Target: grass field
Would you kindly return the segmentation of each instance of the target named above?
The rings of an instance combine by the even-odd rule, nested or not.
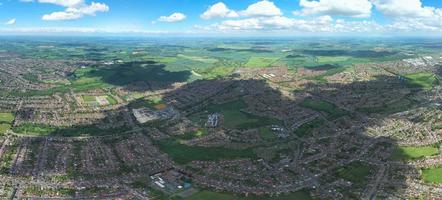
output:
[[[350,181],[354,183],[361,184],[365,182],[366,182],[367,178],[372,174],[372,167],[357,161],[355,161],[346,166],[337,169],[337,172],[338,176],[346,180]]]
[[[18,134],[38,136],[49,136],[47,135],[56,136],[70,137],[85,136],[102,136],[107,135],[118,134],[123,133],[131,129],[129,127],[119,127],[115,128],[103,129],[93,125],[89,125],[73,127],[58,127],[42,124],[37,124],[27,123],[25,124],[20,124],[19,126],[13,127],[13,131]]]
[[[403,98],[395,102],[389,103],[391,104],[386,104],[375,107],[365,107],[357,108],[357,111],[370,114],[371,113],[391,114],[408,110],[413,106],[413,101],[410,100],[406,98]]]
[[[282,123],[277,119],[267,117],[263,117],[257,116],[240,111],[246,108],[247,106],[244,101],[240,100],[236,100],[222,104],[211,104],[206,108],[209,113],[222,113],[224,116],[224,121],[223,126],[230,129],[240,129],[257,128],[270,125]],[[201,114],[201,113],[197,116],[201,119],[204,119],[208,116],[205,114]]]
[[[14,115],[11,113],[0,113],[0,123],[12,123],[12,122],[14,119]]]
[[[162,98],[157,96],[154,97],[144,98],[137,99],[131,102],[130,102],[129,106],[132,108],[136,109],[145,108],[155,109],[158,110],[163,109],[168,106],[167,105],[163,103]]]
[[[413,87],[418,87],[428,90],[439,84],[439,82],[435,74],[431,73],[417,73],[415,74],[411,74],[405,75],[405,77],[408,81],[408,84]]]
[[[160,149],[162,151],[166,153],[176,162],[180,164],[184,164],[196,160],[219,160],[224,159],[247,158],[252,158],[256,157],[252,149],[230,149],[219,147],[212,147],[208,148],[202,147],[190,146],[183,144],[181,144],[179,139],[164,139],[156,142]]]
[[[442,167],[436,167],[438,168],[433,168],[423,169],[422,172],[422,179],[426,182],[431,183],[442,184]]]
[[[32,124],[28,123],[30,124],[21,124],[18,126],[13,128],[13,131],[16,133],[21,134],[34,135],[39,136],[48,135],[56,131],[56,128],[52,127],[48,125],[38,124]]]
[[[268,127],[261,127],[259,130],[261,138],[265,140],[271,141],[277,139],[277,135]]]
[[[114,105],[118,104],[118,102],[115,98],[110,95],[106,95],[105,97],[107,101],[108,101],[110,105]]]
[[[308,200],[312,199],[308,191],[304,190],[299,191],[288,194],[281,195],[272,197],[266,196],[259,196],[251,195],[247,196],[247,197],[225,192],[217,192],[213,191],[203,190],[187,198],[184,199],[187,200],[266,200],[270,199],[275,200]]]
[[[313,120],[300,126],[298,129],[296,129],[294,133],[299,137],[304,137],[310,134],[312,130],[321,126],[325,123],[325,120],[324,120],[320,118],[317,118]]]
[[[326,112],[328,114],[327,118],[331,119],[335,119],[345,115],[347,114],[344,110],[340,109],[336,106],[335,105],[325,101],[320,100],[316,100],[308,98],[309,99],[305,99],[301,104],[301,106],[312,109],[318,111]]]
[[[0,135],[4,134],[5,132],[11,128],[11,125],[9,124],[0,123]]]
[[[270,65],[278,60],[278,58],[272,57],[251,57],[247,63],[246,62],[245,67],[255,67],[259,68],[266,67],[270,66]]]
[[[12,113],[0,113],[0,135],[4,134],[7,130],[11,129],[11,125],[14,120],[15,117],[14,116]]]
[[[208,134],[208,133],[207,129],[199,129],[199,130],[191,132],[186,133],[182,135],[176,136],[177,139],[186,140],[190,140],[196,138],[202,137]]]
[[[408,147],[405,146],[401,147],[397,147],[394,151],[392,155],[392,159],[397,160],[412,160],[422,158],[426,156],[430,156],[439,154],[439,149],[435,147],[430,146],[416,147]]]
[[[348,60],[352,58],[349,56],[317,56],[316,58],[318,63],[332,63],[343,62]]]
[[[93,104],[97,103],[96,101],[96,97],[94,96],[88,96],[84,95],[86,96],[82,96],[83,101],[87,104]]]

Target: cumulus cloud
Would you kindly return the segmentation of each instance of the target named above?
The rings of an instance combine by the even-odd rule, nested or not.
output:
[[[178,12],[176,12],[168,16],[162,16],[158,18],[158,21],[165,22],[178,22],[182,21],[186,19],[186,15],[183,14]]]
[[[200,16],[201,18],[206,20],[214,18],[230,18],[239,17],[238,13],[230,9],[222,2],[219,2],[211,6]]]
[[[85,4],[84,0],[38,0],[39,3],[48,3],[57,5],[65,7],[77,7],[82,5]]]
[[[302,10],[293,12],[296,15],[324,15],[341,16],[345,16],[362,18],[371,17],[372,3],[368,0],[312,0],[314,1],[306,0],[301,0],[299,4],[302,8]]]
[[[442,9],[428,6],[424,6],[421,0],[373,0],[373,3],[378,10],[385,15],[393,18],[393,22],[387,25],[386,24],[386,28],[393,31],[414,31],[418,30],[423,31],[442,31]]]
[[[411,17],[431,17],[435,15],[435,11],[436,12],[439,10],[440,13],[440,9],[437,9],[433,7],[429,7],[423,6],[422,2],[419,0],[373,0],[373,3],[379,11],[388,16],[395,17],[404,17],[402,16]]]
[[[247,9],[240,12],[241,15],[251,17],[267,17],[278,16],[282,16],[283,14],[281,11],[274,3],[267,0],[263,0],[253,4],[249,5]]]
[[[282,16],[266,17],[258,17],[234,20],[227,20],[204,27],[198,26],[197,28],[205,31],[239,32],[273,32],[280,31],[288,33],[355,33],[362,32],[367,33],[380,32],[384,31],[384,27],[372,21],[346,21],[342,19],[335,20],[331,16],[325,15],[307,19],[295,19]]]
[[[4,24],[7,25],[12,25],[16,24],[16,19],[14,18],[9,20]]]
[[[109,7],[106,4],[102,3],[98,3],[92,2],[92,4],[88,5],[84,5],[73,7],[68,7],[65,11],[55,12],[49,14],[45,14],[42,18],[44,20],[50,21],[59,20],[72,20],[81,18],[86,15],[93,16],[95,16],[97,12],[105,12],[109,11]]]
[[[87,4],[84,0],[19,0],[22,2],[34,2],[52,4],[60,6],[65,7],[65,11],[59,11],[46,14],[42,16],[42,20],[50,21],[61,20],[72,20],[81,18],[85,16],[95,16],[99,12],[108,12],[109,8],[106,4],[102,3],[92,2],[91,4]]]

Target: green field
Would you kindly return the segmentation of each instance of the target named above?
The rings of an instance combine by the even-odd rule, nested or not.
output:
[[[304,137],[310,134],[314,129],[323,126],[325,122],[325,120],[320,118],[317,118],[313,120],[302,125],[297,129],[296,129],[294,133],[299,137]]]
[[[270,141],[277,139],[277,135],[268,127],[262,127],[259,129],[260,137],[265,140]]]
[[[190,140],[196,138],[202,137],[208,134],[208,133],[207,129],[199,129],[199,130],[191,132],[185,133],[186,134],[176,136],[177,139],[186,140]]]
[[[267,67],[269,66],[278,60],[278,58],[272,57],[251,57],[247,63],[246,62],[245,67],[256,67],[258,68]]]
[[[0,123],[12,123],[12,122],[14,119],[14,115],[11,113],[0,113]]]
[[[356,110],[360,112],[367,113],[367,114],[374,113],[387,114],[391,114],[408,110],[413,106],[413,101],[406,98],[403,98],[399,100],[388,104],[382,104],[378,106],[374,107],[365,107],[357,108]]]
[[[12,113],[0,113],[0,135],[4,134],[7,130],[11,129],[12,123],[13,122],[15,117],[14,116]]]
[[[429,146],[417,147],[413,147],[404,146],[400,147],[397,147],[394,151],[392,155],[392,159],[397,160],[410,160],[419,159],[428,156],[436,155],[439,154],[439,149],[435,147]]]
[[[83,101],[87,104],[93,104],[97,103],[96,98],[95,96],[88,96],[84,95],[86,96],[82,96]]]
[[[19,126],[13,127],[13,131],[18,134],[28,135],[41,136],[49,136],[47,135],[56,136],[70,137],[87,136],[99,136],[117,134],[123,133],[131,129],[128,127],[119,127],[115,128],[103,129],[93,125],[89,125],[74,127],[58,127],[42,124],[37,124],[27,123],[25,124],[20,124]]]
[[[372,171],[372,167],[358,161],[355,161],[343,167],[338,168],[337,171],[338,176],[346,180],[353,182],[353,183],[362,184],[366,182],[368,177],[369,176],[373,173]]]
[[[157,96],[153,96],[155,97],[143,98],[137,99],[129,103],[129,107],[130,107],[134,109],[147,108],[155,109],[155,105],[156,106],[160,104],[163,104],[162,98],[161,98]]]
[[[309,99],[305,99],[301,104],[301,106],[312,109],[318,111],[326,112],[328,114],[327,118],[331,119],[335,119],[345,115],[347,114],[347,112],[341,109],[340,109],[335,105],[325,101],[312,99],[308,98]]]
[[[422,172],[422,179],[426,182],[431,183],[442,184],[442,167],[435,167],[437,168],[433,168],[423,169]]]
[[[244,101],[240,100],[236,100],[222,104],[211,104],[206,108],[209,113],[220,113],[224,115],[224,121],[223,126],[230,129],[242,129],[257,128],[270,125],[278,124],[282,123],[277,119],[266,117],[256,116],[242,111],[240,110],[247,108],[247,106]],[[203,113],[200,113],[196,116],[192,117],[198,119],[202,121],[206,121],[207,114]]]
[[[9,124],[0,123],[0,135],[4,134],[5,132],[11,128],[11,125]]]
[[[13,128],[13,131],[16,133],[20,134],[35,135],[40,136],[44,135],[48,135],[56,131],[56,128],[53,127],[48,125],[38,124],[33,124],[29,123],[27,124],[21,124],[18,126]]]
[[[110,105],[114,105],[118,104],[118,102],[115,98],[110,95],[107,95],[105,96]]]
[[[196,160],[204,160],[208,161],[225,159],[246,158],[252,158],[256,157],[252,149],[230,149],[219,147],[214,147],[206,148],[204,147],[190,146],[183,144],[181,144],[179,139],[164,139],[156,142],[155,143],[159,146],[160,150],[166,153],[176,162],[180,164],[184,164]]]
[[[410,74],[404,76],[408,80],[408,84],[412,87],[418,87],[428,90],[439,84],[439,80],[437,78],[435,74],[431,73],[418,73],[414,74]]]
[[[316,58],[318,63],[334,63],[343,62],[348,60],[352,58],[349,56],[317,56]]]

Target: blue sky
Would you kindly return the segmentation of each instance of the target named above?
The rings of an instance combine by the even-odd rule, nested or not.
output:
[[[211,34],[218,35],[239,34],[250,35],[254,34],[265,35],[272,34],[291,35],[352,34],[357,35],[361,33],[377,35],[389,33],[404,34],[427,34],[440,35],[442,31],[442,1],[438,0],[272,0],[136,0],[0,0],[0,33],[7,34],[30,33],[28,34],[61,33],[69,32],[81,34],[90,33],[96,34],[107,33],[124,34],[128,33],[139,34]]]

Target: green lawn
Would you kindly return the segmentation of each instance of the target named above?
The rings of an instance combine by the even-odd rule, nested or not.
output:
[[[338,168],[337,171],[338,176],[346,180],[350,181],[354,183],[361,184],[365,182],[366,182],[367,178],[372,174],[372,167],[358,161],[356,161],[351,163],[346,166]]]
[[[422,172],[422,179],[426,182],[431,183],[442,184],[442,167],[435,167],[437,168],[433,168],[423,169]]]
[[[12,122],[14,119],[14,115],[11,113],[0,113],[0,123],[12,123]]]
[[[309,99],[305,99],[301,104],[301,106],[312,109],[318,111],[326,112],[328,115],[327,117],[330,119],[334,119],[338,118],[347,114],[347,112],[341,109],[340,109],[335,105],[325,101],[312,99],[308,98]]]
[[[168,154],[174,161],[178,163],[183,164],[196,160],[219,160],[224,159],[247,158],[252,158],[256,157],[256,156],[252,149],[230,149],[219,147],[212,147],[208,148],[202,147],[190,146],[183,144],[181,144],[179,139],[164,139],[156,142],[155,143],[159,146],[160,150]]]
[[[410,160],[422,158],[426,156],[430,156],[439,154],[439,149],[435,147],[430,146],[416,147],[409,147],[404,146],[400,147],[397,147],[393,153],[392,155],[392,159],[397,160]]]
[[[431,73],[414,73],[416,74],[411,74],[405,75],[405,78],[407,78],[408,82],[409,85],[413,87],[419,87],[427,90],[432,88],[439,83],[438,79],[437,79],[435,74]]]

